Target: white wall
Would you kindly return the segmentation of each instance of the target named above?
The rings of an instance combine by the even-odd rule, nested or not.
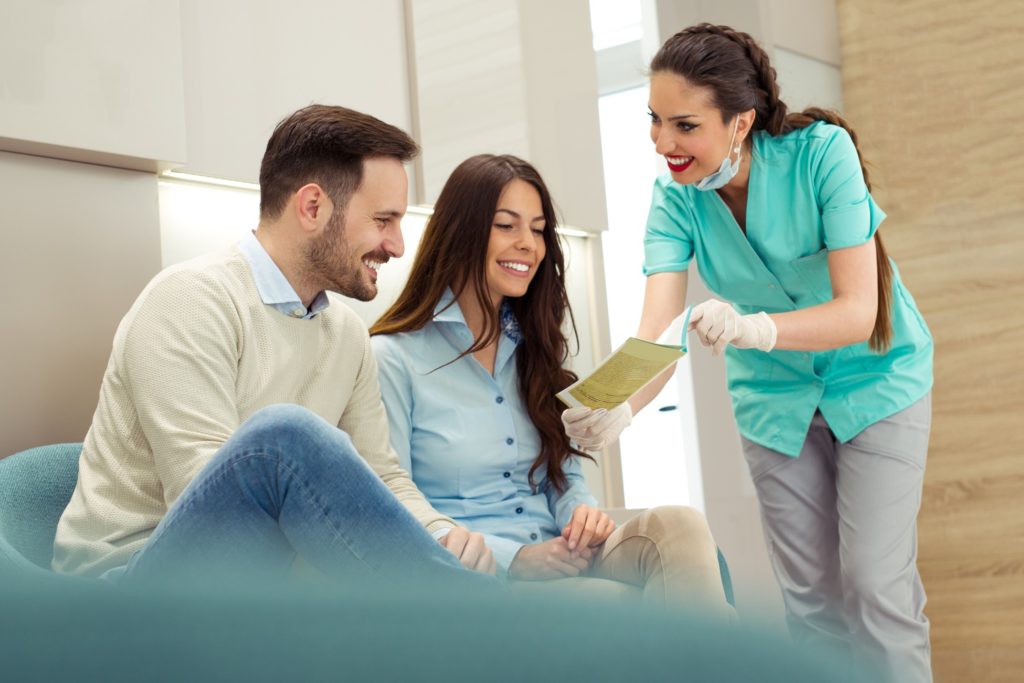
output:
[[[0,457],[31,446],[82,439],[91,420],[116,326],[148,279],[160,268],[156,178],[152,174],[0,152],[0,311]]]

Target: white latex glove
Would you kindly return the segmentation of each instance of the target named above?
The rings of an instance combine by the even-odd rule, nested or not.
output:
[[[713,355],[721,355],[727,343],[742,349],[754,348],[767,352],[775,347],[777,336],[777,328],[771,318],[764,312],[748,315],[741,315],[728,303],[710,299],[693,308],[688,329],[695,330],[700,341],[705,346],[713,346]]]
[[[625,402],[610,410],[602,409],[595,410],[588,407],[569,408],[562,412],[562,420],[565,432],[577,445],[581,450],[598,451],[617,439],[623,430],[631,423],[632,413],[629,403]]]

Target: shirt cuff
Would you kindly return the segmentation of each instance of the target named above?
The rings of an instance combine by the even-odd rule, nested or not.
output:
[[[507,579],[509,569],[516,555],[525,544],[489,534],[484,534],[485,541],[493,553],[497,566],[497,576],[502,579]]]
[[[443,538],[455,527],[451,526],[446,526],[435,529],[431,534],[434,540],[439,541]]]

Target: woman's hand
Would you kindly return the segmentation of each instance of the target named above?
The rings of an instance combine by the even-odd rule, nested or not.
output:
[[[593,550],[585,547],[577,551],[570,550],[566,539],[560,536],[538,544],[526,544],[519,550],[509,568],[509,577],[522,580],[546,580],[577,576],[587,569],[594,554]]]
[[[689,329],[695,330],[702,345],[713,346],[713,355],[721,355],[727,343],[742,349],[755,348],[764,351],[771,351],[776,344],[777,330],[774,322],[765,312],[749,315],[741,315],[729,304],[712,298],[694,307],[690,318]]]
[[[492,575],[496,574],[496,563],[491,550],[487,545],[482,534],[460,527],[454,527],[445,535],[437,541],[456,557],[466,569]]]
[[[582,503],[576,507],[570,521],[562,531],[562,537],[566,540],[569,550],[574,551],[579,548],[594,548],[603,544],[615,529],[615,523],[606,513],[599,509]]]

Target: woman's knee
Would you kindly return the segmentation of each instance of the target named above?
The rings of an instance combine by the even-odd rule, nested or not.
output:
[[[899,558],[879,556],[875,549],[845,550],[840,556],[844,592],[851,598],[872,600],[878,596],[888,594],[892,592],[903,593],[902,587],[910,588],[914,583],[918,575],[914,556],[903,557],[901,552]]]
[[[669,539],[674,540],[686,539],[693,542],[712,542],[711,532],[705,517],[700,511],[688,506],[660,506],[645,511],[640,518],[640,522],[645,534],[655,540]]]

